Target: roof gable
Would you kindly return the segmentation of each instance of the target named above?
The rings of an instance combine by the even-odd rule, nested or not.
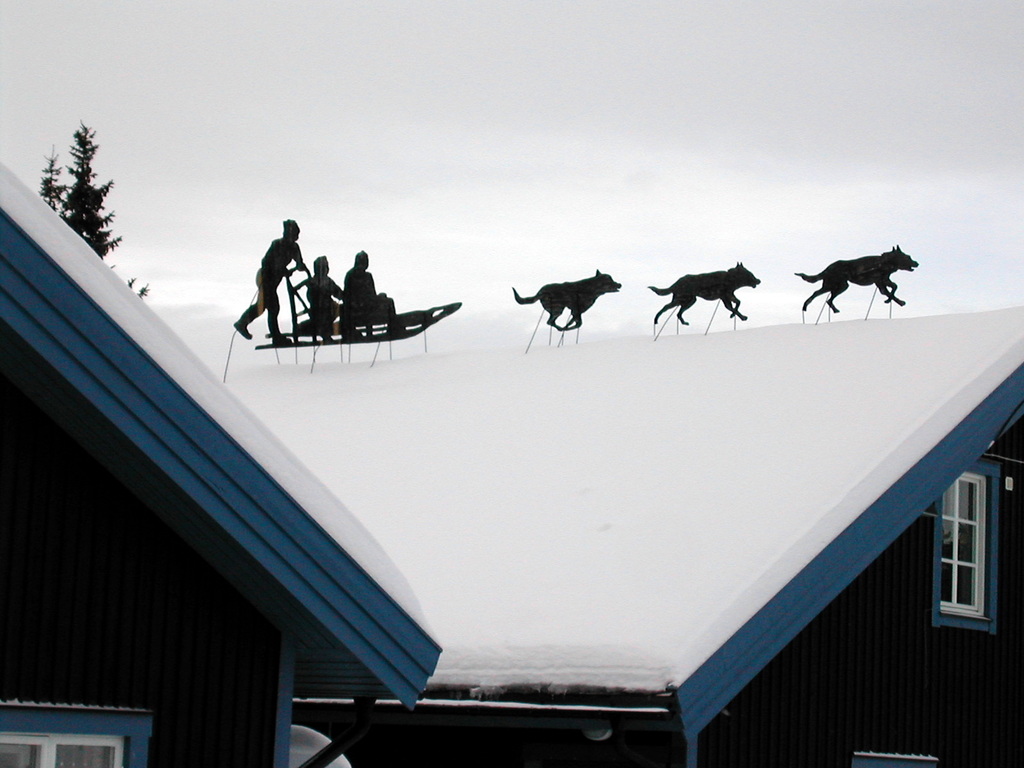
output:
[[[1024,365],[1004,380],[987,397],[830,543],[685,681],[676,693],[686,733],[699,733],[768,662],[911,525],[968,468],[1018,419],[1024,400]]]
[[[419,608],[400,575],[372,539],[352,519],[341,542],[362,557],[358,560],[317,524],[282,481],[343,516],[348,513],[264,430],[203,370],[199,405],[194,379],[188,388],[152,356],[181,357],[177,370],[198,366],[180,343],[148,334],[145,349],[124,322],[154,323],[151,313],[124,286],[106,287],[115,277],[47,207],[4,170],[0,171],[0,368],[206,558],[297,645],[297,692],[333,690],[336,695],[393,695],[410,704],[415,700],[437,660],[438,648],[416,618]],[[212,402],[234,426],[253,430],[244,436],[266,456],[276,450],[276,463],[271,471],[209,409]]]

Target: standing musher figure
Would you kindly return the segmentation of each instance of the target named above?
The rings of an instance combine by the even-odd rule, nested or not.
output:
[[[283,222],[283,236],[273,241],[263,259],[256,280],[259,289],[255,303],[246,310],[234,325],[235,329],[246,339],[253,338],[247,326],[266,310],[268,314],[268,326],[273,346],[285,346],[290,343],[288,338],[281,333],[278,319],[280,308],[278,289],[282,280],[299,269],[308,273],[297,242],[300,230],[296,222],[290,219]],[[295,266],[292,270],[288,268],[294,260]]]

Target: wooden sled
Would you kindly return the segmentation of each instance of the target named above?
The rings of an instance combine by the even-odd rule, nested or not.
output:
[[[273,343],[258,345],[256,349],[300,347],[313,347],[325,345],[378,343],[386,341],[396,341],[413,337],[461,308],[461,301],[427,309],[396,313],[384,306],[372,313],[365,313],[348,319],[348,329],[339,317],[335,320],[331,334],[326,340],[314,332],[312,322],[309,318],[309,309],[302,297],[289,283],[289,295],[291,302],[293,322],[293,332],[285,335],[289,343],[282,345]]]

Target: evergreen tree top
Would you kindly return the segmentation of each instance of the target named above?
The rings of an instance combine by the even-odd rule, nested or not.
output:
[[[105,212],[104,207],[105,198],[113,187],[113,180],[98,186],[94,184],[96,174],[91,164],[99,148],[95,141],[95,132],[82,121],[73,136],[74,142],[70,149],[73,164],[66,167],[71,175],[73,183],[68,186],[61,181],[62,168],[58,164],[58,155],[52,147],[44,169],[39,192],[44,201],[77,233],[82,237],[99,257],[103,258],[121,243],[121,237],[112,237],[109,227],[114,218],[114,212]],[[136,279],[132,278],[127,282],[140,297],[145,297],[149,292],[148,284],[140,288],[135,288]]]
[[[80,234],[102,259],[122,242],[120,237],[111,237],[109,226],[114,218],[114,212],[104,212],[104,200],[113,187],[113,180],[97,186],[93,183],[96,177],[92,162],[99,148],[95,141],[95,132],[82,122],[74,134],[74,142],[70,149],[74,163],[66,168],[74,179],[63,199],[62,217],[74,230]]]
[[[46,157],[47,165],[44,169],[40,189],[40,195],[51,209],[60,212],[63,208],[63,201],[69,187],[61,183],[61,174],[62,170],[57,164],[59,157],[52,147],[51,154]]]

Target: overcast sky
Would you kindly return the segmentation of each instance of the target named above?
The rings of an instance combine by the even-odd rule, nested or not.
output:
[[[832,261],[883,252],[898,243],[922,264],[918,271],[895,278],[908,305],[893,316],[969,311],[1024,304],[1024,143],[1024,3],[1014,2],[524,2],[193,2],[0,0],[0,160],[35,189],[52,146],[67,164],[72,134],[81,120],[98,132],[97,180],[116,182],[107,202],[124,243],[112,256],[120,272],[151,284],[150,305],[190,335],[201,329],[222,356],[235,319],[249,303],[259,260],[287,217],[298,220],[306,262],[325,253],[339,283],[357,251],[368,251],[378,288],[395,297],[399,312],[462,300],[463,310],[430,330],[431,350],[526,344],[540,309],[516,305],[510,288],[532,295],[543,283],[580,279],[600,268],[624,285],[586,314],[581,340],[650,333],[652,317],[664,302],[646,287],[668,285],[681,275],[724,269],[742,260],[763,282],[738,294],[751,326],[801,321],[800,305],[813,289],[792,272],[818,272]],[[872,290],[855,287],[838,301],[844,320],[864,316]],[[702,301],[688,313],[694,333],[703,332],[714,306]],[[733,327],[720,312],[713,331]],[[884,318],[889,310],[876,302],[872,316]]]

